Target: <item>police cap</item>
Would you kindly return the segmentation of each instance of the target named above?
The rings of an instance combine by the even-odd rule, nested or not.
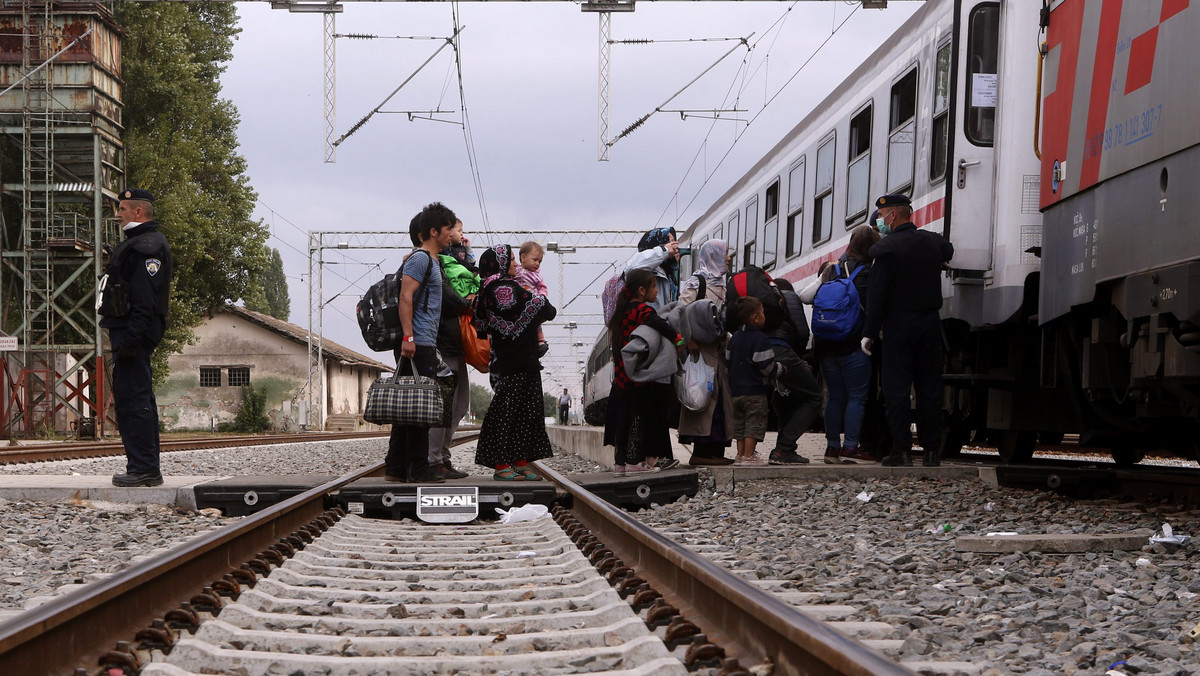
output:
[[[127,189],[121,192],[119,196],[119,200],[138,200],[153,203],[154,199],[152,195],[148,191],[135,188],[133,189]]]
[[[911,202],[910,198],[902,194],[888,194],[880,197],[875,201],[875,206],[880,209],[890,207],[907,206],[911,207]]]

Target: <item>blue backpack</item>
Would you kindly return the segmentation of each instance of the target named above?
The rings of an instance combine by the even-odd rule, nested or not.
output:
[[[855,336],[863,329],[863,309],[854,279],[864,266],[860,265],[847,277],[842,275],[845,271],[839,267],[839,277],[822,283],[814,298],[811,324],[813,335],[819,339],[831,341],[843,341]]]

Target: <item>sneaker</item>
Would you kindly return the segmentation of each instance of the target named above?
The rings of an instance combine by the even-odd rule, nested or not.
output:
[[[655,466],[649,466],[644,463],[632,464],[627,464],[625,467],[626,474],[641,473],[651,473],[660,471],[659,467]]]
[[[674,468],[679,465],[679,460],[672,458],[662,458],[658,461],[657,465],[660,470],[669,470]]]
[[[856,447],[845,447],[840,455],[841,458],[850,460],[856,463],[875,463],[879,461],[861,449]]]
[[[841,455],[842,449],[839,447],[827,447],[823,457],[823,462],[826,464],[840,464],[839,456]]]
[[[626,469],[626,465],[620,464],[613,464],[612,471],[615,476],[625,476],[627,472]]]
[[[810,462],[809,459],[792,451],[783,452],[777,451],[772,451],[769,456],[769,465],[776,465],[806,464]]]
[[[162,485],[164,481],[161,473],[126,473],[128,474],[114,475],[112,478],[112,485],[119,487],[149,487]]]
[[[734,465],[743,466],[759,466],[768,464],[769,463],[760,456],[756,454],[752,454],[749,456],[735,458]]]

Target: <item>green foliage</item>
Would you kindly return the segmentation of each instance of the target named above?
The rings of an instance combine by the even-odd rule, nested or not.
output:
[[[270,265],[260,279],[251,280],[251,285],[244,299],[246,308],[266,314],[283,321],[288,321],[290,314],[290,301],[286,276],[284,271],[282,258],[278,249],[270,248]]]
[[[482,419],[485,415],[490,405],[493,395],[491,391],[480,385],[472,383],[469,390],[470,398],[470,409],[478,419]]]
[[[544,414],[545,417],[556,417],[557,413],[557,395],[552,394],[547,392],[543,392]]]
[[[192,2],[184,3],[112,3],[114,14],[126,32],[122,47],[126,130],[124,136],[128,170],[126,185],[145,188],[155,195],[155,217],[170,242],[175,262],[169,324],[165,338],[155,354],[155,374],[159,380],[167,375],[166,356],[195,341],[192,330],[218,308],[247,295],[251,280],[262,276],[269,267],[268,230],[263,221],[251,219],[256,196],[249,184],[245,160],[237,152],[237,111],[230,101],[220,98],[219,76],[232,56],[233,41],[239,32],[236,10],[232,3]]]
[[[266,413],[266,388],[256,389],[251,385],[242,386],[243,400],[234,420],[228,424],[228,430],[245,433],[251,433],[264,431],[270,427],[271,422]]]

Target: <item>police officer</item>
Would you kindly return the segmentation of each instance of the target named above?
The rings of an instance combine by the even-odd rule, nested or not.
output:
[[[157,406],[152,387],[151,354],[164,335],[168,313],[169,288],[173,270],[173,259],[167,240],[153,219],[153,198],[149,192],[139,189],[127,189],[120,194],[118,217],[126,238],[112,250],[99,290],[98,308],[102,318],[100,325],[109,330],[113,367],[113,391],[116,416],[127,458],[126,474],[114,475],[112,484],[119,487],[154,486],[163,484],[159,461],[159,423]]]
[[[868,251],[873,260],[862,348],[869,356],[873,342],[882,335],[886,342],[882,364],[882,383],[887,409],[888,424],[894,443],[892,453],[883,458],[881,464],[888,466],[912,466],[909,455],[912,445],[909,391],[915,391],[918,438],[925,452],[924,466],[940,465],[940,418],[941,356],[942,340],[939,310],[942,304],[941,273],[943,266],[953,257],[953,246],[939,234],[917,229],[912,222],[911,202],[906,195],[890,194],[879,197],[875,204],[879,211],[877,224],[882,235],[888,235]]]

